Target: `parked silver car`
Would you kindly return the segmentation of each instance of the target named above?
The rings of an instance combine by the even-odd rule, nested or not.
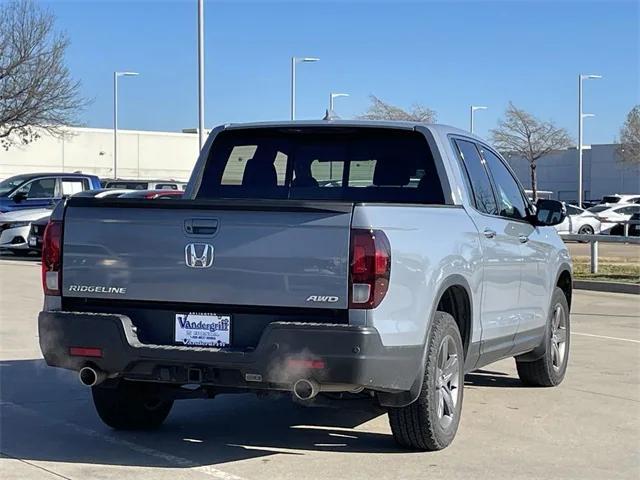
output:
[[[27,241],[32,222],[44,219],[48,219],[52,211],[51,209],[42,208],[38,209],[29,209],[17,210],[0,214],[0,250],[9,251],[17,255],[25,255],[29,253],[31,249]]]

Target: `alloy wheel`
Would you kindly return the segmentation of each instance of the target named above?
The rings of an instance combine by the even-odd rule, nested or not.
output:
[[[459,400],[459,384],[460,380],[459,365],[459,353],[454,339],[449,335],[443,338],[439,347],[436,368],[436,389],[437,415],[440,426],[445,430],[451,425],[455,418],[456,412],[456,407]]]
[[[555,371],[560,371],[563,366],[565,359],[565,355],[567,340],[567,321],[566,314],[561,305],[556,305],[554,311],[552,321],[551,340],[551,355],[552,365]]]

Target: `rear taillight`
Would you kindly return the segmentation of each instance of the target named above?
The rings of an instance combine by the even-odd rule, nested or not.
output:
[[[350,271],[350,296],[349,300],[350,308],[359,309],[374,309],[380,304],[387,293],[390,275],[391,263],[391,251],[389,241],[386,235],[380,230],[352,229],[351,234]]]
[[[44,234],[42,248],[42,282],[45,295],[51,295],[60,296],[61,265],[61,250],[62,228],[62,222],[54,221],[50,221],[46,227]]]

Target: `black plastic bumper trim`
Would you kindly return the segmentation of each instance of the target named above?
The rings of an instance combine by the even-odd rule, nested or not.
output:
[[[241,350],[142,344],[137,337],[131,319],[124,315],[50,311],[40,312],[38,323],[41,349],[47,364],[77,371],[88,362],[108,373],[131,379],[172,383],[187,383],[190,369],[201,369],[202,383],[229,387],[252,388],[281,388],[301,378],[312,378],[321,383],[344,383],[360,385],[373,390],[392,392],[409,390],[416,379],[422,357],[421,346],[384,347],[376,328],[336,324],[314,323],[272,322],[264,331],[255,349]],[[69,356],[70,346],[93,347],[102,348],[103,358],[86,358]],[[291,364],[288,359],[315,359],[324,361],[323,369],[306,369],[297,362]],[[256,377],[262,379],[260,386],[255,383]],[[247,377],[255,380],[247,382]]]

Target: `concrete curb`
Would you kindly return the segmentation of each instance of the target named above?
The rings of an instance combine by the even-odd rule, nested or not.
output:
[[[640,284],[636,284],[604,281],[584,280],[573,280],[573,287],[574,289],[614,293],[622,293],[640,295]]]

